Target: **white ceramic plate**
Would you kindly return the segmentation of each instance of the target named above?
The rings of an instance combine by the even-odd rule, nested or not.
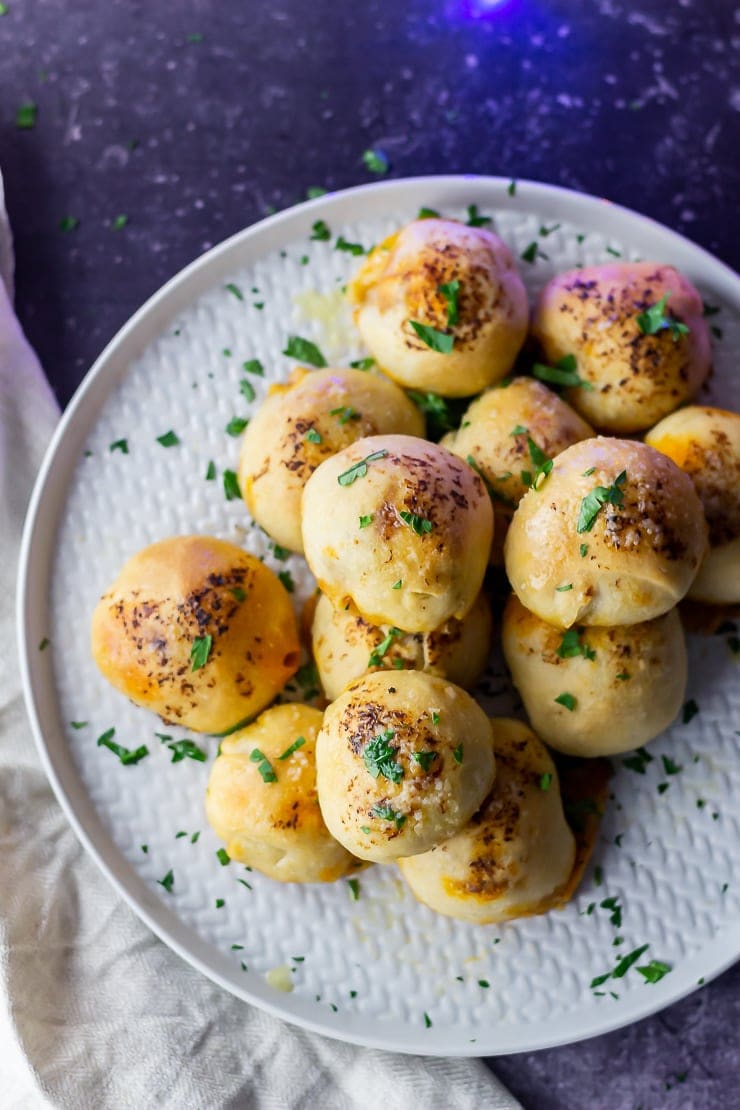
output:
[[[334,1037],[392,1050],[443,1055],[481,1055],[521,1051],[577,1040],[623,1025],[667,1005],[727,967],[740,953],[737,805],[740,788],[738,668],[724,636],[692,644],[689,694],[700,708],[689,724],[678,723],[650,747],[654,759],[640,775],[616,761],[613,795],[592,866],[575,900],[563,911],[498,927],[473,928],[436,915],[412,900],[392,867],[377,867],[360,875],[360,900],[351,901],[347,883],[300,888],[280,885],[233,863],[221,867],[201,801],[216,742],[206,740],[210,763],[173,762],[154,731],[184,736],[120,696],[99,676],[89,657],[87,625],[95,602],[130,554],[161,536],[197,531],[236,541],[294,577],[297,604],[311,586],[301,559],[279,562],[241,503],[224,499],[220,475],[237,464],[238,442],[223,431],[230,418],[253,409],[238,392],[243,361],[260,358],[266,378],[250,377],[260,401],[270,380],[284,378],[292,362],[281,354],[289,332],[312,338],[335,365],[364,354],[341,307],[340,289],[358,260],[332,247],[338,233],[367,247],[413,216],[422,204],[464,218],[467,204],[477,204],[518,256],[534,241],[542,255],[519,266],[532,294],[556,271],[621,255],[672,262],[693,278],[706,300],[722,308],[711,322],[723,330],[708,398],[740,408],[739,279],[721,263],[668,229],[604,201],[539,184],[519,183],[513,196],[503,179],[444,177],[381,183],[331,195],[276,215],[226,241],[184,270],[143,307],[105,350],[74,398],[51,445],[35,490],[23,546],[19,600],[20,651],[28,706],[44,765],[61,803],[81,839],[120,894],[167,944],[227,990],[288,1020]],[[639,964],[659,959],[673,968],[660,982],[648,984],[635,967],[594,994],[589,982],[642,943],[650,946]],[[126,768],[95,739],[112,725],[126,746],[149,745],[150,756]],[[488,679],[486,705],[501,714],[511,704],[499,674]],[[293,993],[276,991],[264,976],[286,966]],[[318,218],[332,228],[329,243],[308,238]],[[600,901],[613,898],[622,906],[618,929]],[[166,449],[155,439],[172,428],[182,444]],[[171,894],[156,883],[171,869],[175,878]],[[661,762],[664,754],[683,770],[667,776]],[[218,481],[204,480],[210,459],[218,467]],[[125,438],[129,454],[109,446]]]

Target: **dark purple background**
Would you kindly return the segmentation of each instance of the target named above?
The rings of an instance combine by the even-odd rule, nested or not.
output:
[[[101,349],[136,308],[167,279],[205,249],[268,212],[304,199],[307,187],[341,188],[371,179],[360,157],[367,147],[379,146],[389,155],[392,176],[471,171],[555,182],[633,207],[681,231],[736,267],[740,261],[738,225],[740,76],[731,63],[740,43],[740,22],[729,0],[509,0],[499,9],[476,19],[477,0],[277,0],[273,3],[243,0],[7,0],[8,14],[0,17],[0,155],[17,249],[17,302],[21,320],[63,404]],[[736,969],[655,1018],[580,1045],[496,1060],[494,1069],[530,1109],[734,1108],[740,1102],[740,969]],[[16,107],[27,99],[39,105],[35,129],[16,129]],[[57,225],[67,215],[79,219],[78,229],[64,234]],[[110,223],[120,213],[130,220],[117,232]]]

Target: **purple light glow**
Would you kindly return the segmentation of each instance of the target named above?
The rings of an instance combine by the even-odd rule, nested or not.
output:
[[[461,4],[461,14],[465,15],[471,18],[480,18],[491,14],[509,2],[509,0],[464,0]]]

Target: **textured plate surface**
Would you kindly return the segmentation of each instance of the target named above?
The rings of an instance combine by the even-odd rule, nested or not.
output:
[[[622,256],[673,262],[693,279],[707,302],[719,306],[714,375],[701,399],[739,408],[740,282],[728,269],[697,247],[657,224],[599,200],[540,185],[520,183],[512,196],[504,180],[456,177],[388,182],[322,198],[266,220],[211,251],[170,282],[125,327],[90,372],[59,428],[36,487],[24,541],[19,608],[20,647],[28,704],[45,767],[71,822],[106,874],[142,918],[175,950],[233,993],[296,1023],[358,1043],[417,1053],[483,1055],[532,1049],[588,1037],[634,1020],[670,1003],[731,963],[740,951],[738,833],[740,682],[725,635],[691,643],[689,692],[700,710],[687,725],[680,721],[649,747],[653,759],[640,775],[615,760],[612,797],[592,866],[574,900],[564,911],[499,927],[473,928],[436,915],[412,900],[392,866],[362,872],[360,900],[351,901],[347,883],[299,888],[277,884],[236,864],[221,866],[203,812],[203,791],[218,741],[205,739],[209,763],[173,762],[155,734],[163,725],[108,687],[91,662],[88,645],[89,617],[97,600],[129,555],[160,537],[196,531],[235,541],[293,577],[297,605],[312,587],[305,565],[297,556],[281,562],[240,502],[224,500],[223,468],[236,468],[238,442],[223,431],[233,415],[249,417],[272,380],[284,379],[293,361],[282,354],[289,333],[312,338],[335,365],[363,355],[341,299],[341,288],[358,261],[333,247],[337,234],[367,247],[415,215],[421,204],[464,219],[467,205],[476,203],[519,256],[534,241],[541,251],[534,263],[519,262],[531,295],[556,271]],[[650,944],[639,964],[655,959],[673,967],[660,982],[649,984],[635,968],[593,992],[590,981],[642,944]],[[147,743],[151,754],[138,765],[125,767],[95,739],[110,726],[128,748]],[[479,691],[486,707],[502,714],[512,702],[496,662]],[[249,376],[257,398],[249,405],[239,391],[245,359],[264,363],[265,378]],[[294,990],[282,994],[265,980],[269,971],[284,967]],[[311,227],[318,218],[330,224],[331,241],[311,241]],[[181,443],[165,449],[156,438],[173,429]],[[171,894],[156,882],[173,871]],[[204,478],[211,459],[217,464],[217,480]]]

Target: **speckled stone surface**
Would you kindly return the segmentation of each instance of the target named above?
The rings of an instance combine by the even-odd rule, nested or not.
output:
[[[373,179],[361,160],[366,147],[382,148],[390,160],[390,176],[467,171],[542,180],[609,197],[678,229],[736,267],[740,263],[738,138],[740,79],[734,59],[740,42],[740,18],[728,0],[510,0],[494,10],[482,0],[383,0],[338,4],[333,0],[279,0],[272,4],[231,0],[108,0],[6,0],[0,22],[0,154],[16,241],[18,310],[61,401],[65,403],[104,344],[151,293],[200,252],[268,212],[303,199],[309,186],[337,189]],[[654,1018],[587,1043],[496,1060],[493,1068],[528,1108],[720,1108],[737,1106],[740,1075],[740,969],[736,969]],[[16,127],[17,107],[32,100],[38,107],[33,129]],[[66,216],[80,221],[72,231],[59,229]]]

